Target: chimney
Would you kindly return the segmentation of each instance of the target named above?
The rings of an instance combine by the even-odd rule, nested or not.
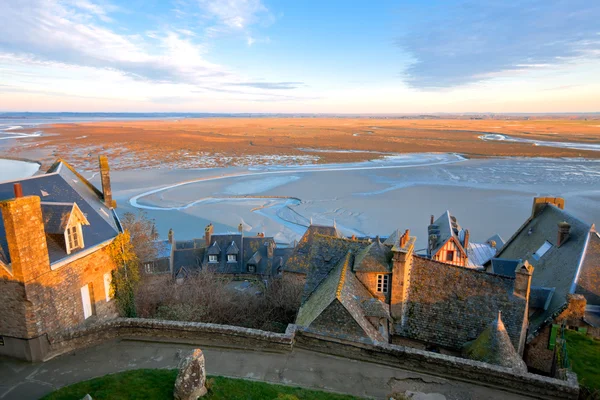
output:
[[[521,297],[528,300],[529,298],[531,284],[531,280],[534,269],[527,260],[523,262],[519,263],[515,271],[514,295]]]
[[[470,235],[469,230],[465,230],[465,234],[463,244],[464,249],[467,250],[468,245],[469,243]]]
[[[265,235],[264,232],[258,232],[257,235],[257,237],[264,238]]]
[[[238,226],[238,232],[241,234],[243,234],[243,225],[241,222]]]
[[[274,257],[274,252],[275,244],[273,240],[269,240],[267,243],[267,256],[270,260],[271,259]]]
[[[214,228],[211,222],[210,224],[205,227],[205,241],[206,247],[209,247],[211,244],[212,235],[214,231]]]
[[[174,233],[172,227],[170,230],[169,228],[168,235],[168,241],[169,243],[173,244]]]
[[[557,197],[534,197],[533,205],[532,210],[532,218],[536,217],[544,208],[547,204],[551,204],[564,211],[565,202],[563,198]]]
[[[433,225],[434,223],[434,215],[431,215],[430,218],[430,225]]]
[[[23,197],[23,193],[21,183],[15,183],[14,186],[14,196],[15,198],[19,198]]]
[[[558,232],[557,243],[557,247],[559,247],[566,242],[569,238],[571,226],[568,222],[564,221],[558,223]]]
[[[102,154],[99,158],[100,171],[101,181],[104,203],[107,207],[111,209],[116,208],[116,202],[113,201],[112,197],[112,193],[110,179],[110,170],[107,157]]]
[[[28,282],[45,273],[50,271],[50,266],[40,198],[36,196],[23,196],[19,192],[21,186],[17,183],[14,187],[16,198],[0,202],[1,217],[3,221],[13,277],[20,282]]]
[[[392,316],[397,322],[403,323],[405,318],[405,305],[407,298],[410,281],[410,274],[412,266],[414,245],[417,238],[410,236],[410,231],[406,230],[397,244],[392,247],[393,256],[392,265],[392,282],[390,300],[390,308]]]
[[[354,233],[351,237],[352,242],[353,241],[356,241],[357,239],[356,235]]]

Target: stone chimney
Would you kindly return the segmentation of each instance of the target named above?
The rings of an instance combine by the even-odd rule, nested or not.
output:
[[[469,242],[470,236],[469,230],[465,230],[465,234],[463,242],[463,247],[466,251],[467,250]]]
[[[238,232],[241,234],[243,234],[243,225],[241,222],[238,226]]]
[[[532,213],[531,217],[533,218],[537,216],[543,209],[547,204],[551,204],[557,207],[562,210],[564,210],[565,202],[563,198],[557,197],[534,197],[532,209]]]
[[[435,220],[435,219],[434,215],[431,215],[430,218],[430,225],[433,225]]]
[[[116,207],[116,203],[112,198],[112,192],[110,180],[110,170],[107,157],[102,154],[99,158],[100,171],[101,181],[104,203],[107,207],[112,209]]]
[[[168,242],[171,244],[173,244],[174,234],[172,227],[170,230],[169,228],[168,235]]]
[[[13,277],[22,282],[27,282],[49,271],[50,265],[40,199],[38,196],[23,196],[21,185],[16,183],[14,187],[15,198],[0,202],[0,208],[4,225],[10,258]]]
[[[570,233],[571,226],[568,222],[564,221],[558,223],[558,228],[557,247],[559,247],[567,241],[569,237]]]
[[[400,237],[398,242],[392,248],[393,255],[392,266],[392,280],[390,300],[391,313],[393,318],[398,322],[403,323],[405,315],[405,304],[407,299],[408,289],[410,285],[410,272],[412,267],[414,246],[417,237],[410,237],[410,231],[406,230],[404,234]]]
[[[518,296],[528,300],[529,298],[531,283],[532,276],[534,269],[532,265],[531,266],[527,260],[523,262],[519,263],[515,271],[514,294],[516,296]]]
[[[211,222],[210,224],[205,227],[205,241],[206,247],[209,247],[211,244],[212,235],[214,231],[214,227]]]
[[[357,239],[356,235],[354,233],[351,237],[352,242],[353,241],[356,241]]]
[[[264,232],[258,232],[257,235],[257,237],[264,238],[265,236]]]

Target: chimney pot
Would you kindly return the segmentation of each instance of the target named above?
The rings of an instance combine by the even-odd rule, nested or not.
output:
[[[564,221],[558,223],[558,230],[557,247],[559,247],[567,241],[569,237],[570,233],[571,226],[568,222]]]
[[[22,187],[21,183],[15,183],[14,186],[14,192],[15,198],[19,198],[23,197],[23,194]]]
[[[430,220],[430,225],[433,225],[434,223],[434,215],[431,215]]]

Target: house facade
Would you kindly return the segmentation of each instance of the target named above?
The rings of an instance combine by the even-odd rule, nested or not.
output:
[[[0,322],[0,334],[3,344],[0,348],[0,354],[32,361],[42,360],[48,348],[50,338],[60,332],[86,323],[116,317],[117,311],[110,288],[114,264],[106,248],[122,230],[114,209],[116,205],[112,199],[108,163],[106,157],[100,157],[102,192],[97,189],[67,163],[61,160],[57,161],[47,173],[22,180],[0,183]]]

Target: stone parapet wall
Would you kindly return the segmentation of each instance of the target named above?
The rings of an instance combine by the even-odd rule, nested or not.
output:
[[[61,335],[50,338],[50,351],[47,358],[51,358],[70,351],[95,345],[108,340],[129,339],[190,343],[204,346],[287,353],[297,350],[313,351],[346,358],[371,362],[385,365],[406,371],[408,378],[401,384],[410,385],[412,391],[417,385],[420,391],[441,393],[454,398],[478,398],[478,393],[495,393],[490,398],[514,398],[577,399],[579,392],[576,376],[572,374],[564,381],[528,373],[516,373],[509,369],[466,359],[383,343],[356,342],[322,336],[308,330],[289,325],[286,333],[282,334],[224,325],[143,319],[119,318],[108,322],[65,332]]]
[[[366,342],[356,342],[326,337],[319,335],[308,330],[298,330],[295,336],[295,347],[362,361],[367,361],[416,372],[430,377],[428,378],[411,378],[422,380],[429,391],[436,392],[442,390],[439,386],[442,381],[446,380],[454,382],[445,394],[453,398],[476,398],[466,394],[470,392],[469,386],[474,385],[488,387],[497,391],[509,392],[519,396],[544,399],[577,399],[579,394],[579,388],[575,374],[570,373],[566,381],[529,373],[519,373],[506,368],[466,359],[406,347],[380,343],[374,345]],[[430,378],[433,376],[442,378],[442,380]],[[505,398],[513,398],[508,393]],[[462,385],[457,382],[463,382],[467,385]]]

